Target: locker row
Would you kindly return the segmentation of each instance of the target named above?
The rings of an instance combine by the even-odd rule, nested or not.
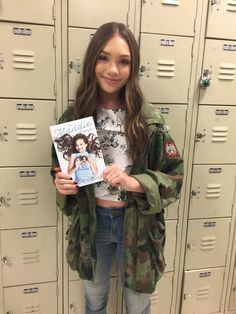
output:
[[[140,0],[139,4],[141,11],[141,32],[189,36],[194,36],[195,21],[197,10],[197,1],[193,4],[187,0],[182,1],[176,0],[164,0],[160,1],[150,0]],[[68,3],[68,26],[97,28],[102,24],[109,21],[119,21],[125,23],[129,23],[134,10],[135,0],[121,0],[118,4],[116,0],[106,0],[102,1],[96,0],[70,0]],[[55,22],[56,12],[59,8],[59,2],[54,0],[42,0],[35,11],[35,5],[33,0],[24,0],[19,8],[17,5],[17,0],[1,0],[0,13],[0,20],[24,22],[49,25],[54,25]],[[206,37],[213,38],[236,39],[234,30],[236,26],[236,5],[234,1],[223,0],[221,1],[209,1],[207,30]],[[86,13],[89,7],[89,15]],[[27,6],[28,10],[24,10]]]
[[[1,90],[0,97],[40,99],[47,99],[54,100],[56,84],[55,75],[55,48],[54,27],[50,26],[18,24],[0,22],[1,39],[0,64],[1,73],[0,80]],[[187,104],[192,61],[190,56],[193,48],[193,38],[142,33],[140,39],[141,62],[140,71],[141,86],[145,92],[146,99],[151,102]],[[199,82],[208,81],[207,88],[201,88],[199,104],[223,105],[236,105],[234,94],[236,83],[235,77],[236,69],[236,41],[207,39],[206,42],[203,66],[203,75]],[[69,84],[69,99],[74,99],[75,91],[79,81],[85,50],[95,30],[78,28],[70,28],[68,36],[69,44],[68,60]],[[42,38],[44,42],[43,47],[41,43]]]
[[[205,314],[213,313],[222,311],[221,304],[221,295],[224,278],[224,268],[217,268],[211,269],[207,268],[202,270],[186,271],[184,274],[184,280],[181,311],[180,314],[194,314],[198,313]],[[18,286],[4,288],[5,313],[13,313],[32,312],[57,314],[57,310],[58,294],[56,282]],[[156,290],[151,297],[152,313],[165,314],[170,312],[173,289],[172,287],[173,273],[169,272],[164,274],[163,278],[158,284]],[[83,281],[79,280],[69,281],[68,292],[69,296],[68,305],[68,313],[73,313],[82,314],[84,307],[84,292]],[[122,298],[119,280],[115,277],[110,279],[110,295],[108,305],[109,314],[117,313],[121,314],[124,309],[122,306]],[[230,303],[229,310],[236,310],[235,302],[232,296]],[[48,299],[48,294],[51,297]]]

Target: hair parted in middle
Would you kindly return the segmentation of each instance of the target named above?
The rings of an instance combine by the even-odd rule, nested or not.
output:
[[[74,106],[74,118],[78,119],[90,116],[94,117],[96,124],[96,111],[99,101],[99,88],[96,80],[95,69],[99,55],[106,44],[113,36],[118,35],[125,40],[129,48],[131,56],[131,66],[129,79],[124,87],[120,90],[120,101],[124,106],[126,111],[125,122],[125,134],[128,146],[128,153],[130,158],[134,161],[138,159],[144,152],[145,154],[148,144],[148,139],[146,129],[140,113],[143,103],[143,95],[139,86],[139,72],[140,60],[139,49],[135,38],[132,32],[122,23],[111,22],[102,25],[93,36],[88,46],[83,64],[83,69],[79,86],[76,93],[76,98]]]

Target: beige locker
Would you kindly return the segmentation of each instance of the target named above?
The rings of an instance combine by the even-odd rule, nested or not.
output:
[[[88,45],[92,37],[96,30],[92,29],[72,28],[70,27],[68,30],[68,56],[69,60],[68,64],[69,68],[69,99],[71,100],[75,99],[76,90],[78,86],[80,79],[80,74],[82,71],[82,65],[83,61],[86,51]]]
[[[0,40],[0,67],[1,71],[0,80],[0,84],[1,88],[0,97],[48,99],[55,99],[55,58],[54,35],[54,27],[38,25],[26,24],[6,23],[2,22],[0,25],[0,31],[1,35]]]
[[[216,219],[202,219],[190,220],[188,223],[188,228],[186,244],[185,268],[186,270],[193,269],[198,269],[208,267],[217,267],[225,265],[228,246],[230,227],[230,218],[220,218]]]
[[[3,278],[3,283],[4,287],[26,284],[56,281],[57,277],[57,256],[56,252],[57,246],[57,237],[56,235],[57,231],[55,227],[47,227],[43,228],[39,228],[21,229],[0,231],[1,239]]]
[[[82,280],[79,280],[75,281],[70,281],[69,284],[69,314],[75,313],[78,314],[83,314],[84,312],[85,303],[84,290],[83,282]],[[121,298],[121,291],[119,285],[118,279],[116,278],[111,278],[110,281],[110,294],[108,303],[107,308],[107,313],[112,314],[120,314]]]
[[[19,0],[0,0],[0,20],[14,21],[21,22],[25,22],[41,24],[54,24],[54,0],[40,0],[37,4],[32,0],[21,0],[19,5]]]
[[[152,0],[142,0],[141,28],[141,32],[156,33],[189,36],[194,36],[194,25],[196,12],[197,1],[181,0],[164,0],[160,1]]]
[[[172,271],[167,273],[165,273],[157,284],[156,289],[152,295],[151,296],[151,313],[154,314],[166,314],[170,313],[172,297],[173,287],[172,289],[173,275]]]
[[[227,310],[232,311],[236,311],[236,267],[234,267],[234,273],[232,283],[230,294],[230,300],[229,309]]]
[[[119,0],[121,1],[113,0],[69,0],[68,4],[69,26],[88,27],[97,28],[104,23],[112,21],[117,21],[126,24],[128,16],[130,3],[133,0]]]
[[[189,212],[189,219],[197,218],[220,217],[224,217],[231,216],[234,200],[235,183],[236,171],[236,166],[232,165],[214,165],[210,166],[206,165],[195,165],[193,168],[190,203]]]
[[[236,31],[235,33],[236,25],[236,1],[234,0],[223,0],[219,1],[209,1],[208,19],[207,30],[206,36],[209,37],[215,38],[219,38],[236,39]]]
[[[221,308],[221,297],[223,285],[224,273],[224,268],[210,268],[208,269],[185,271],[184,274],[184,282],[182,300],[182,305],[181,314],[207,314],[211,313],[220,312]]]
[[[0,127],[0,141],[1,145],[0,166],[34,166],[38,165],[43,166],[51,164],[51,147],[52,141],[49,129],[50,125],[56,124],[55,111],[55,101],[25,100],[19,99],[15,100],[9,99],[0,99],[0,114],[1,118]]]
[[[151,102],[166,103],[188,103],[188,90],[190,77],[191,63],[191,55],[193,39],[191,38],[173,36],[149,34],[141,34],[140,43],[141,64],[140,69],[140,83],[146,99]]]
[[[24,314],[28,313],[53,314],[58,314],[57,303],[57,288],[56,283],[46,283],[44,284],[40,284],[28,285],[13,287],[4,288],[5,314]]]
[[[18,168],[0,168],[0,183],[1,187],[0,196],[0,229],[21,228],[47,226],[52,226],[57,224],[57,215],[55,197],[55,189],[50,176],[50,170],[48,167]]]
[[[177,233],[177,222],[176,220],[172,220],[170,221],[166,221],[166,241],[164,254],[165,258],[166,265],[165,272],[169,272],[174,270],[175,255],[176,251]]]
[[[194,163],[199,164],[235,163],[235,157],[236,149],[235,142],[236,126],[235,121],[236,111],[236,107],[230,106],[219,107],[215,106],[199,106],[199,110],[198,115],[196,136],[195,140]]]
[[[210,83],[209,87],[200,89],[200,97],[199,102],[200,104],[229,105],[236,105],[235,88],[236,90],[236,41],[219,40],[207,39],[205,42],[205,50],[203,64],[203,68],[202,73],[209,72]],[[222,25],[218,26],[223,28]]]

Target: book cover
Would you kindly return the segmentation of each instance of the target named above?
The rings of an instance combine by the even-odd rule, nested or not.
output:
[[[60,166],[62,172],[66,173],[71,176],[74,181],[76,181],[79,187],[97,182],[102,181],[102,173],[105,167],[104,159],[102,153],[100,143],[97,134],[97,132],[94,121],[92,116],[77,120],[55,125],[49,127]]]

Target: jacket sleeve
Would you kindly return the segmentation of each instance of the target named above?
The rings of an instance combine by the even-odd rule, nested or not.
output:
[[[174,142],[164,124],[164,119],[163,124],[153,125],[150,139],[150,143],[148,155],[147,168],[140,174],[133,175],[133,177],[137,179],[145,191],[144,193],[131,193],[141,213],[146,214],[152,214],[161,212],[163,208],[164,208],[178,199],[182,185],[183,179],[183,161]]]

